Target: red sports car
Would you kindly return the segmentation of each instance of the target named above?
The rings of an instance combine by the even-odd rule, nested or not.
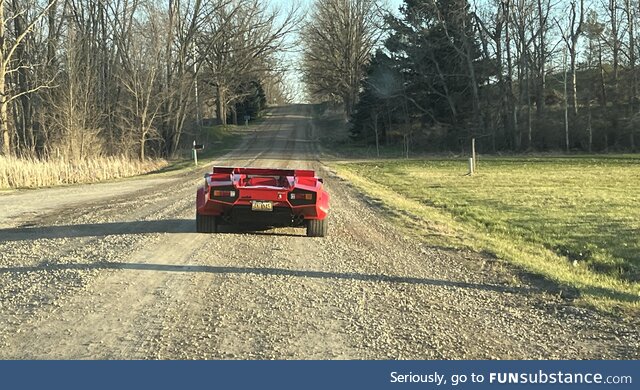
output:
[[[261,226],[280,227],[306,227],[306,235],[312,237],[324,237],[327,233],[327,217],[329,209],[329,194],[325,191],[322,179],[315,176],[314,170],[255,168],[214,167],[212,173],[205,174],[205,186],[198,188],[196,207],[196,228],[198,232],[218,232],[220,224],[231,224],[249,228]]]

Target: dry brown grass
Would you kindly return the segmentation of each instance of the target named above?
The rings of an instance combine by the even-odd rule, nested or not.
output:
[[[143,162],[122,157],[100,157],[87,160],[70,162],[60,159],[39,160],[35,159],[22,159],[0,156],[0,189],[17,188],[34,188],[67,184],[86,183],[92,183],[105,180],[133,176],[157,170],[167,165],[165,160],[148,160]]]

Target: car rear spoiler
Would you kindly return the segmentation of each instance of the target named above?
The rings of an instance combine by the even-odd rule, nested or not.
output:
[[[213,167],[213,174],[240,174],[253,175],[276,176],[284,176],[307,177],[315,177],[315,172],[312,170],[301,170],[266,168],[229,167],[228,167]]]

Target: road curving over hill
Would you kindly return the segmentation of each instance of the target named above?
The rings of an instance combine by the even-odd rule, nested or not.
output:
[[[217,234],[195,233],[195,193],[205,169],[144,177],[111,183],[0,193],[0,359],[539,359],[640,359],[639,320],[623,319],[576,306],[532,281],[514,281],[514,273],[495,259],[468,252],[435,248],[401,235],[375,204],[371,204],[347,183],[324,168],[307,106],[273,108],[270,116],[233,151],[215,162],[220,165],[311,168],[320,172],[332,197],[328,238],[307,238],[303,229],[285,228],[251,232],[232,230]]]

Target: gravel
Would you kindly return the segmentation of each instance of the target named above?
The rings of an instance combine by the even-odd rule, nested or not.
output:
[[[217,161],[221,164],[316,168],[323,177],[332,198],[329,237],[307,238],[302,229],[285,228],[254,232],[237,231],[211,235],[195,233],[194,208],[195,189],[201,182],[201,171],[103,185],[113,196],[94,198],[101,185],[67,187],[73,194],[73,203],[58,189],[31,190],[24,196],[46,199],[47,206],[34,213],[12,209],[10,201],[20,202],[20,192],[0,195],[0,203],[13,212],[0,228],[0,359],[498,359],[636,359],[640,357],[639,319],[630,317],[619,317],[576,306],[532,280],[519,280],[516,273],[496,259],[469,252],[444,250],[401,235],[379,208],[322,166],[314,143],[306,138],[309,122],[303,107],[277,109],[264,124],[257,138],[249,138],[237,150]]]

